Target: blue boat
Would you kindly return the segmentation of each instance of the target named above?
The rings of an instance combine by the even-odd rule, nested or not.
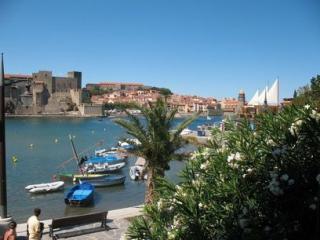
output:
[[[122,157],[116,154],[107,154],[109,155],[101,156],[97,156],[91,157],[83,163],[86,164],[98,164],[105,163],[112,164],[124,162],[126,161],[126,158],[124,157]]]
[[[94,186],[91,184],[87,182],[85,182],[76,185],[69,190],[66,195],[64,201],[65,199],[65,203],[71,206],[86,206],[90,205],[93,201],[94,197]]]

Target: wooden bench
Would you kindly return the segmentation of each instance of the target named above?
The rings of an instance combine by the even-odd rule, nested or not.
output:
[[[51,239],[65,238],[73,236],[75,236],[93,232],[101,230],[108,230],[110,229],[108,225],[106,223],[108,211],[105,212],[94,213],[83,215],[74,216],[52,219],[51,225],[49,225],[49,236],[53,238]],[[55,234],[54,233],[55,230],[59,230],[58,231],[72,228],[73,227],[81,225],[85,225],[93,223],[98,223],[96,222],[101,222],[101,226],[97,228],[85,229],[80,230],[71,232],[66,232]]]

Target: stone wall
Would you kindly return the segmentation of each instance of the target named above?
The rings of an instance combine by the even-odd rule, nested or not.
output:
[[[82,116],[101,116],[103,115],[102,110],[102,105],[94,104],[82,104],[78,107]]]

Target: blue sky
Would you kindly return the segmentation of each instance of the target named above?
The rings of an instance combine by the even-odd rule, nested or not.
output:
[[[275,78],[279,76],[281,97],[291,97],[295,88],[308,84],[311,77],[320,74],[320,14],[320,1],[315,0],[151,0],[40,0],[0,0],[0,51],[5,52],[5,70],[9,73],[21,73],[30,74],[39,70],[52,70],[54,75],[63,75],[72,70],[83,71],[83,85],[90,82],[116,81],[137,82],[160,87],[167,87],[177,93],[218,97],[236,97],[241,87],[246,93],[247,98],[251,98],[257,88],[262,89],[267,83],[272,84]]]

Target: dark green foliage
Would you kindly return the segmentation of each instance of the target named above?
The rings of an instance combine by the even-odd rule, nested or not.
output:
[[[157,203],[146,206],[144,216],[132,222],[128,230],[128,237],[132,239],[300,239],[320,239],[320,132],[320,113],[308,105],[303,107],[288,107],[278,114],[267,113],[259,116],[256,120],[254,129],[251,123],[245,120],[237,124],[228,123],[228,132],[219,133],[215,130],[214,138],[210,147],[199,149],[190,160],[182,174],[182,181],[176,186],[160,178],[156,192]]]

